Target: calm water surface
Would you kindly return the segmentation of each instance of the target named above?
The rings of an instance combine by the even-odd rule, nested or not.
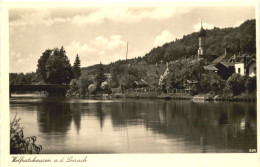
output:
[[[43,145],[43,154],[71,153],[193,153],[216,152],[248,152],[249,149],[256,149],[256,103],[205,102],[197,103],[190,101],[141,100],[128,99],[108,100],[73,99],[65,98],[43,97],[32,95],[17,95],[10,98],[10,105],[11,119],[17,114],[21,118],[21,123],[24,128],[25,136],[37,136],[37,144]]]

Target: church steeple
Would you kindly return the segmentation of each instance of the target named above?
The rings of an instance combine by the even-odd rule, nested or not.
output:
[[[198,53],[198,57],[201,55],[205,54],[205,49],[204,51],[205,47],[205,42],[206,32],[203,27],[202,22],[201,23],[201,27],[198,37],[199,35],[199,44]]]

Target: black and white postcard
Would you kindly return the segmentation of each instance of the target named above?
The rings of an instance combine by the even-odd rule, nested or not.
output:
[[[11,2],[1,3],[1,107],[1,163],[3,167],[16,167],[59,166],[70,167],[131,166],[135,167],[151,166],[260,166],[258,135],[259,125],[257,119],[258,115],[257,84],[259,46],[259,18],[258,5],[255,1],[209,2],[204,1],[190,2],[160,1],[126,2],[52,2]]]

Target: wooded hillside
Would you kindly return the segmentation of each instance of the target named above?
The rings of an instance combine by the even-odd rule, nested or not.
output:
[[[206,54],[219,56],[224,53],[224,48],[230,48],[230,52],[235,53],[241,52],[243,53],[247,52],[248,53],[256,53],[256,25],[255,20],[247,20],[242,24],[238,27],[232,28],[227,28],[221,29],[216,27],[211,30],[206,30],[206,34],[207,33],[205,46],[206,48]],[[172,42],[164,44],[162,47],[153,48],[150,52],[145,55],[143,59],[148,63],[154,63],[162,61],[167,62],[185,57],[189,57],[197,53],[198,47],[198,36],[199,32],[195,32],[188,35],[184,35],[182,39],[178,39]]]

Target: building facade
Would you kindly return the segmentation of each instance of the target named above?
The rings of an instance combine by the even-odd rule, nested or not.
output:
[[[256,63],[255,59],[251,59],[253,60],[249,61],[246,67],[246,71],[248,76],[251,77],[255,77],[256,75]]]
[[[246,55],[242,55],[244,56],[239,56],[235,57],[236,61],[235,59],[235,73],[242,75],[240,76],[244,76],[255,77],[256,75],[256,61],[252,56]],[[242,60],[238,61],[239,59],[239,57],[241,57],[240,59]]]
[[[245,67],[244,63],[235,63],[235,73],[242,75],[240,76],[245,76],[246,72],[245,74]]]
[[[198,53],[198,57],[205,54],[205,44],[206,32],[203,27],[201,22],[201,29],[199,33],[199,44]]]

